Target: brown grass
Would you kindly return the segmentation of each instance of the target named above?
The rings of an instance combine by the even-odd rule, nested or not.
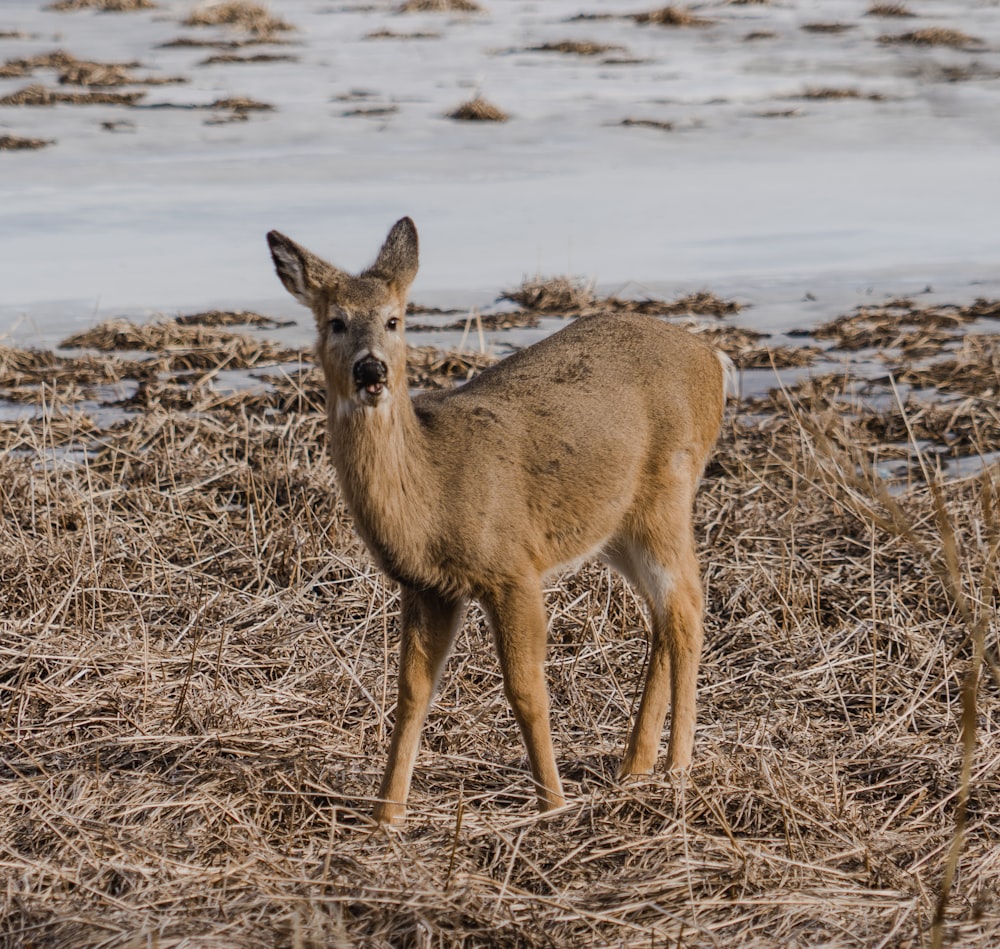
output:
[[[868,10],[866,14],[868,16],[888,18],[908,18],[916,15],[903,3],[874,3]]]
[[[262,53],[243,55],[228,53],[221,53],[209,57],[199,63],[200,65],[258,63],[281,62],[298,62],[298,56],[283,54],[272,54]]]
[[[274,111],[274,106],[263,102],[246,97],[229,97],[213,101],[207,108],[217,110],[229,111],[238,114],[245,114],[251,112],[261,112]]]
[[[178,316],[175,321],[178,326],[194,326],[213,327],[236,326],[251,326],[261,328],[275,328],[296,325],[296,321],[288,320],[280,320],[251,311],[230,311],[211,310]]]
[[[614,296],[598,298],[592,282],[570,277],[538,277],[525,279],[519,287],[503,291],[499,299],[510,301],[531,312],[574,317],[594,313],[629,312],[663,316],[694,315],[723,317],[739,312],[742,306],[735,301],[723,299],[708,291],[697,291],[670,301],[651,299],[624,299]]]
[[[93,104],[134,105],[145,96],[145,92],[99,92],[71,93],[60,90],[51,90],[41,85],[33,84],[5,97],[0,100],[0,106],[52,106],[60,104],[89,105]]]
[[[532,52],[555,52],[565,54],[583,56],[587,57],[601,55],[609,52],[620,51],[624,50],[622,46],[589,41],[564,40],[556,42],[549,42],[529,48],[525,51]]]
[[[665,131],[673,131],[676,125],[671,121],[637,118],[631,118],[629,117],[622,120],[619,124],[625,127],[631,127],[650,128]]]
[[[0,68],[0,78],[20,78],[31,74],[35,69],[44,68],[64,69],[76,63],[77,59],[64,50],[57,50],[23,59],[7,60]]]
[[[11,135],[0,135],[0,151],[37,150],[45,147],[49,145],[54,144],[54,140],[22,137]]]
[[[892,45],[943,46],[955,48],[965,48],[971,46],[980,46],[984,44],[981,39],[951,28],[933,27],[895,35],[885,35],[879,38],[880,43]]]
[[[236,50],[255,46],[266,45],[270,46],[287,45],[287,41],[270,34],[245,36],[235,39],[221,40],[182,36],[159,44],[158,48],[208,48],[222,50]]]
[[[61,347],[72,349],[89,349],[101,352],[135,351],[156,353],[165,367],[174,370],[195,370],[246,369],[263,364],[300,361],[305,354],[300,350],[280,346],[256,336],[226,332],[216,328],[220,323],[211,316],[200,320],[188,319],[184,321],[163,319],[150,323],[138,324],[122,319],[109,320],[83,333],[76,334],[62,341]]]
[[[500,108],[481,97],[477,96],[471,100],[464,102],[446,116],[455,120],[478,122],[507,122],[510,116]]]
[[[714,21],[710,19],[698,16],[686,7],[665,6],[654,10],[632,14],[627,17],[644,26],[649,24],[674,27],[700,27],[712,25]]]
[[[855,24],[848,24],[836,22],[816,22],[802,25],[802,30],[812,33],[823,34],[838,34],[846,32],[855,28]]]
[[[878,93],[871,93],[852,88],[834,87],[815,87],[806,89],[798,98],[817,100],[844,100],[849,99],[873,101],[885,101],[885,95]]]
[[[442,34],[431,32],[398,32],[387,29],[380,29],[366,34],[363,39],[370,40],[421,40],[440,39]]]
[[[400,13],[437,12],[470,13],[481,13],[485,12],[484,8],[471,0],[407,0],[397,8]]]
[[[269,37],[276,33],[294,30],[294,26],[271,14],[266,6],[247,0],[223,0],[223,2],[208,3],[194,10],[182,23],[186,26],[228,26],[236,28],[259,37]]]
[[[96,9],[103,12],[129,12],[156,9],[158,5],[152,0],[59,0],[45,8],[57,11],[64,12],[85,9]]]
[[[153,85],[183,83],[186,79],[175,77],[137,77],[131,71],[141,66],[139,62],[116,63],[102,63],[80,60],[63,50],[57,50],[25,59],[8,60],[0,68],[0,78],[18,78],[30,75],[37,69],[55,69],[59,71],[59,83],[87,86]]]
[[[957,945],[987,949],[1000,939],[998,835],[1000,738],[995,571],[1000,549],[1000,466],[957,481],[933,473],[959,453],[919,400],[897,405],[846,373],[780,391],[741,409],[728,424],[696,506],[708,607],[695,764],[689,772],[622,786],[614,775],[645,654],[646,622],[631,591],[594,563],[550,583],[550,678],[556,746],[571,802],[562,813],[541,821],[483,617],[471,610],[431,711],[415,777],[411,818],[399,833],[374,832],[366,820],[383,762],[393,710],[397,600],[354,536],[324,451],[321,382],[312,368],[274,376],[257,391],[228,393],[210,378],[149,376],[126,411],[42,406],[36,416],[0,423],[0,865],[5,883],[0,943],[39,946],[600,946]],[[986,448],[989,418],[980,400],[965,400],[966,457]],[[2,373],[57,365],[60,357],[9,350],[0,356]],[[460,377],[477,368],[465,357],[427,356]],[[897,465],[902,479],[888,486],[873,471]],[[962,366],[983,363],[971,342]]]
[[[59,83],[86,86],[98,86],[109,87],[125,85],[154,85],[181,84],[189,81],[183,77],[135,76],[132,72],[129,64],[107,64],[94,62],[78,61],[62,70],[59,77]]]
[[[920,306],[908,299],[889,301],[883,304],[859,307],[854,311],[818,327],[811,334],[817,338],[833,340],[837,349],[851,351],[869,348],[890,349],[903,349],[912,359],[938,352],[941,345],[957,338],[965,326],[973,321],[985,319],[1000,319],[1000,301],[978,300],[967,306],[938,305],[934,306]]]

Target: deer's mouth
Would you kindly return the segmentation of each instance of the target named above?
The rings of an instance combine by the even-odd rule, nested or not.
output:
[[[382,394],[387,384],[387,367],[385,363],[371,356],[367,356],[355,363],[353,369],[353,377],[356,389],[364,402],[375,402]]]

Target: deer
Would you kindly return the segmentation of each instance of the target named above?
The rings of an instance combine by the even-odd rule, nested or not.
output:
[[[581,316],[551,335],[508,356],[456,388],[411,395],[407,382],[406,300],[418,268],[418,234],[412,219],[404,217],[391,228],[373,264],[356,275],[339,269],[275,230],[266,235],[275,269],[286,290],[315,315],[316,355],[325,381],[328,449],[352,523],[381,570],[398,585],[400,634],[397,700],[387,762],[372,817],[381,826],[403,821],[422,731],[435,690],[470,600],[479,602],[492,632],[506,695],[523,738],[539,810],[543,813],[566,805],[553,748],[545,673],[547,624],[542,581],[560,569],[598,556],[625,577],[649,607],[650,632],[645,683],[618,772],[623,780],[654,773],[668,706],[671,713],[667,768],[684,769],[691,763],[696,723],[696,687],[703,640],[703,595],[693,527],[694,496],[721,426],[732,362],[688,330],[649,316],[622,313]]]

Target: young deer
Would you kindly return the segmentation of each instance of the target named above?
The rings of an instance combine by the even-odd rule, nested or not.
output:
[[[380,823],[403,819],[423,722],[469,598],[479,600],[491,623],[507,696],[522,732],[541,811],[565,804],[552,746],[544,668],[548,624],[541,595],[544,575],[562,566],[597,554],[621,572],[646,598],[652,622],[652,642],[644,691],[620,769],[622,777],[653,772],[668,704],[672,711],[668,767],[688,766],[694,741],[696,682],[702,642],[703,600],[692,526],[692,499],[722,419],[728,360],[690,333],[645,316],[617,315],[585,317],[486,370],[460,388],[409,397],[403,329],[407,291],[419,267],[415,224],[405,217],[393,226],[374,264],[356,277],[335,268],[274,230],[267,235],[277,274],[292,296],[313,311],[318,329],[317,353],[326,379],[329,449],[355,526],[382,569],[401,587],[401,647],[396,718],[375,816]]]

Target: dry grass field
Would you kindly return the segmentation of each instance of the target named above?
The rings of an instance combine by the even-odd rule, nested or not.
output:
[[[614,777],[644,664],[647,626],[634,594],[612,574],[593,563],[550,583],[550,675],[556,748],[571,804],[546,820],[537,818],[524,754],[481,614],[470,610],[428,722],[405,826],[381,831],[368,822],[393,716],[397,598],[355,539],[323,447],[322,390],[308,358],[220,328],[149,331],[139,352],[102,351],[97,334],[79,356],[0,348],[1,394],[37,411],[0,422],[0,938],[4,946],[196,947],[349,946],[983,946],[1000,942],[1000,677],[995,582],[1000,522],[1000,433],[1000,351],[995,334],[927,340],[926,322],[901,305],[869,320],[896,330],[893,378],[864,382],[845,370],[733,406],[697,505],[708,614],[694,766],[623,787]],[[425,386],[474,373],[483,360],[419,351]],[[244,365],[268,383],[234,391],[218,374]]]

